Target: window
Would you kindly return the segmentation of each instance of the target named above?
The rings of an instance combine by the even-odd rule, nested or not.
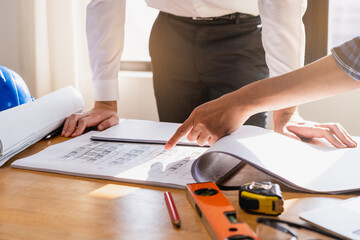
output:
[[[125,38],[124,49],[121,60],[120,70],[133,71],[151,71],[151,67],[148,46],[149,38],[152,26],[155,19],[158,13],[158,10],[151,8],[147,6],[144,0],[132,0],[126,2],[126,11],[125,34]]]
[[[342,43],[355,37],[360,35],[360,0],[341,0],[343,1],[335,0],[329,0],[329,31],[328,46],[329,50],[334,47]]]
[[[306,45],[305,64],[309,63],[329,54],[330,49],[348,40],[360,35],[360,0],[308,0],[308,7],[304,19],[306,34]]]

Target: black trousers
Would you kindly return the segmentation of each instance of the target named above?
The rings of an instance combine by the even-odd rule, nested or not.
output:
[[[149,45],[152,62],[155,95],[159,114],[160,121],[175,122],[184,122],[195,107],[225,94],[236,90],[252,82],[268,77],[268,70],[265,60],[265,55],[261,40],[261,28],[257,28],[261,22],[259,17],[251,17],[234,20],[193,20],[189,18],[180,17],[160,12],[152,28]],[[251,117],[246,123],[263,127],[266,127],[266,113],[261,113]]]

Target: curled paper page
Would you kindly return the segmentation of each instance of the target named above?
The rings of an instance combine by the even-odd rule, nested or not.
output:
[[[67,117],[76,112],[82,111],[84,104],[83,99],[80,92],[72,87],[68,86],[44,96],[34,101],[0,112],[0,140],[1,144],[0,151],[0,166],[1,166],[14,155],[38,141],[40,140],[50,132],[59,127]]]
[[[193,178],[199,182],[212,181],[217,180],[217,175],[222,175],[218,172],[234,169],[240,162],[244,162],[276,179],[294,189],[307,192],[328,193],[342,193],[360,191],[360,148],[337,148],[325,146],[320,146],[299,141],[266,129],[253,126],[242,126],[237,132],[222,138],[211,147],[195,161],[192,170]],[[358,142],[360,142],[360,137],[353,137]]]

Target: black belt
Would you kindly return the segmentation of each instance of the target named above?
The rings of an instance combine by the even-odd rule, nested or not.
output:
[[[232,22],[239,23],[240,21],[256,17],[258,17],[250,14],[238,13],[239,12],[226,15],[215,17],[184,17],[171,14],[163,12],[159,12],[162,14],[167,15],[171,17],[188,21],[199,22],[214,22],[214,23],[218,21],[221,22]]]
[[[252,17],[254,17],[255,16],[248,14],[240,13],[236,12],[238,13],[234,13],[217,17],[192,17],[193,20],[201,21],[204,20],[208,21],[221,20],[229,20],[244,19]]]

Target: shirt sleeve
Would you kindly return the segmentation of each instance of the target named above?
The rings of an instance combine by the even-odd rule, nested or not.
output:
[[[112,101],[118,99],[118,75],[120,64],[120,60],[123,49],[124,41],[125,7],[125,0],[92,0],[87,6],[86,29],[90,62],[93,74],[93,91],[95,101]]]
[[[350,76],[356,80],[360,81],[360,37],[357,37],[344,43],[332,49],[331,50],[331,51],[336,62],[339,66],[342,69]]]
[[[283,74],[301,67],[304,65],[305,39],[305,33],[302,18],[306,10],[307,4],[307,0],[258,0],[259,11],[262,22],[262,40],[266,55],[266,62],[269,68],[271,77]]]

